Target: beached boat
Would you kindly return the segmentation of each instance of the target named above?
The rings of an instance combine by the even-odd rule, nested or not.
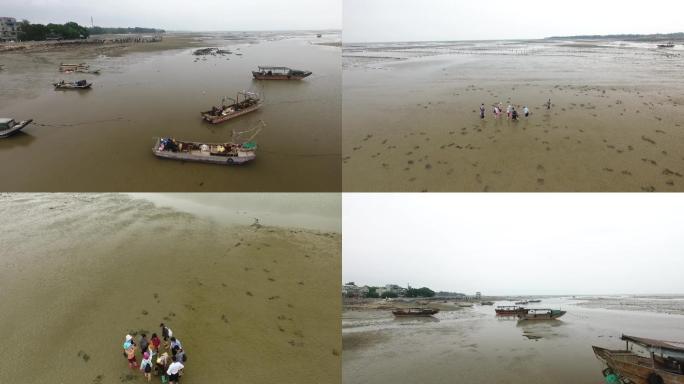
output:
[[[538,299],[533,299],[535,300],[528,300],[528,303],[539,303],[542,301]]]
[[[92,86],[92,82],[88,82],[85,80],[81,80],[73,82],[67,82],[63,80],[59,81],[61,82],[53,83],[55,89],[90,89]]]
[[[564,315],[566,311],[550,309],[527,309],[525,313],[516,314],[520,320],[551,320],[556,319]]]
[[[439,311],[438,309],[426,308],[410,308],[408,309],[397,309],[392,311],[393,315],[397,317],[425,317],[432,316],[438,313]]]
[[[28,125],[34,120],[30,119],[28,120],[17,122],[11,118],[0,118],[0,138],[5,138],[17,133],[22,129]]]
[[[254,111],[262,106],[263,102],[257,93],[242,91],[237,94],[236,99],[224,98],[222,102],[221,106],[214,106],[211,110],[207,111],[201,112],[202,119],[213,124],[218,124]],[[234,103],[227,105],[225,104],[226,100],[230,100]]]
[[[675,46],[675,44],[673,43],[667,43],[665,44],[661,44],[657,45],[659,49],[660,48],[674,48]]]
[[[494,305],[494,302],[490,301],[485,301],[481,302],[481,305],[487,306],[491,306]]]
[[[176,140],[171,138],[157,138],[152,151],[158,157],[177,160],[229,165],[235,165],[247,163],[255,159],[257,146],[255,142],[252,141],[240,144],[234,143],[212,143],[196,142]]]
[[[258,80],[300,80],[309,76],[313,73],[308,71],[292,69],[287,67],[264,67],[260,66],[257,71],[252,71],[254,78]]]
[[[626,350],[611,350],[595,346],[591,346],[596,356],[610,369],[604,371],[604,377],[608,374],[616,374],[623,383],[643,384],[684,384],[684,342],[667,341],[622,335],[621,339],[626,342]],[[630,350],[630,343],[641,347],[645,352],[642,356]]]
[[[530,302],[526,301],[522,300],[524,301],[520,301],[514,303],[517,305],[526,305]]]
[[[79,70],[89,70],[89,65],[85,64],[86,63],[72,64],[67,64],[61,63],[59,67],[59,71],[62,72],[73,72]]]
[[[469,303],[457,303],[458,306],[464,308],[469,308],[473,307],[473,304]]]
[[[527,309],[519,306],[497,306],[495,309],[496,314],[499,315],[512,316],[520,314],[528,312],[527,311]]]

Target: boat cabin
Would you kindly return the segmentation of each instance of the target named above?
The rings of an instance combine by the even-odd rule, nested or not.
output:
[[[7,130],[11,129],[17,124],[15,120],[10,118],[0,118],[0,130]]]
[[[652,368],[666,371],[677,374],[684,374],[684,342],[666,341],[651,339],[622,335],[621,339],[626,342],[626,351],[630,351],[632,355],[639,355],[631,351],[634,349],[629,347],[636,345],[649,355],[648,359],[641,357],[636,361],[637,364],[644,365],[650,363]]]

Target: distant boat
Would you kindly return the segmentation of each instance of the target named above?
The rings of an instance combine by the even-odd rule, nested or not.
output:
[[[466,308],[470,308],[474,306],[472,303],[460,303],[456,305],[460,306],[458,307]]]
[[[61,82],[53,83],[53,86],[57,89],[90,89],[92,86],[92,82],[88,82],[85,80],[81,80],[73,82],[66,82],[63,80],[59,81]]]
[[[595,346],[591,346],[596,356],[610,369],[604,370],[604,376],[611,374],[617,375],[621,382],[627,382],[637,384],[650,384],[654,383],[665,384],[684,384],[684,342],[667,341],[622,335],[621,339],[626,342],[626,350],[611,350]],[[630,343],[635,344],[645,349],[648,353],[649,357],[639,355],[630,350]]]
[[[675,46],[675,44],[670,42],[669,43],[656,45],[659,47],[657,48],[674,48]]]
[[[397,309],[392,311],[393,315],[397,317],[427,317],[432,316],[438,313],[439,311],[438,309],[424,308],[410,308],[408,309]]]
[[[497,315],[505,315],[510,316],[517,315],[522,313],[526,313],[528,310],[525,308],[518,306],[499,306],[495,308],[495,311]]]
[[[0,118],[0,138],[5,138],[17,133],[22,129],[28,125],[34,120],[30,119],[28,120],[17,122],[11,118]]]
[[[84,63],[76,64],[66,64],[62,63],[59,67],[59,71],[69,74],[70,73],[79,73],[100,74],[100,69],[94,70],[90,70],[90,66]]]
[[[228,165],[235,165],[247,163],[255,159],[257,146],[255,142],[251,141],[242,144],[234,143],[210,143],[183,141],[167,138],[157,138],[154,146],[152,150],[155,156],[170,159]]]
[[[535,300],[528,300],[528,303],[539,303],[542,301],[538,299],[533,299]]]
[[[218,124],[254,111],[260,108],[263,104],[263,102],[258,94],[252,92],[242,91],[237,94],[236,99],[225,98],[220,106],[214,106],[211,110],[207,111],[201,112],[202,119],[213,124]],[[230,100],[234,102],[228,105],[224,104],[226,100]],[[242,101],[240,98],[242,95]]]
[[[556,319],[566,314],[566,311],[550,309],[527,309],[526,313],[519,313],[517,317],[521,320],[549,320]]]
[[[317,37],[320,38],[322,37],[322,34],[317,34]]]
[[[287,67],[265,67],[259,66],[257,71],[252,71],[253,77],[258,80],[300,80],[309,76],[313,73],[308,71],[292,69]]]
[[[514,303],[517,305],[525,305],[529,303],[528,301],[519,301]]]
[[[490,301],[484,301],[480,303],[482,304],[480,305],[489,306],[494,305],[494,302]]]

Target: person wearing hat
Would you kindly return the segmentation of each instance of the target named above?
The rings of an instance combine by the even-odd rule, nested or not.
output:
[[[148,382],[151,381],[152,364],[152,360],[150,355],[149,352],[144,352],[143,357],[141,361],[140,368],[141,371],[143,371],[144,375],[148,380]]]
[[[128,346],[128,348],[125,348],[125,352],[127,359],[129,363],[129,367],[132,369],[137,367],[137,362],[135,353],[136,349],[136,345],[134,344],[132,340],[128,340],[125,344],[124,342],[124,347]]]

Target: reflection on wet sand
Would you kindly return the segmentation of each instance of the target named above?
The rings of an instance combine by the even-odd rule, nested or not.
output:
[[[92,383],[146,382],[139,371],[131,371],[121,355],[123,335],[159,332],[158,323],[165,322],[181,339],[188,358],[182,383],[232,382],[249,383],[333,383],[339,381],[340,351],[339,303],[336,299],[340,269],[340,234],[323,230],[271,226],[266,219],[258,226],[223,223],[124,195],[100,194],[12,194],[0,196],[0,226],[4,229],[0,258],[0,336],[14,352],[3,357],[0,383],[43,383],[66,382]]]

